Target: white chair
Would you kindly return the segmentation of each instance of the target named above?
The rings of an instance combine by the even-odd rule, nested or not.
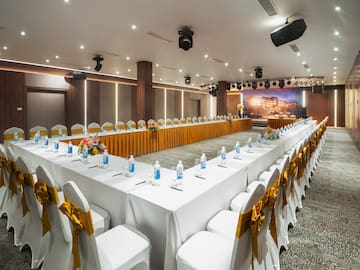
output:
[[[264,195],[265,189],[261,183],[249,193],[241,193],[243,200],[243,206],[240,210],[240,214],[229,211],[222,211],[212,219],[216,219],[230,230],[223,235],[223,230],[217,231],[202,231],[192,236],[178,249],[176,258],[177,260],[177,270],[184,270],[194,269],[201,270],[213,270],[228,269],[232,270],[245,269],[250,269],[252,257],[252,236],[249,229],[251,217],[253,211],[255,216],[256,205]],[[233,226],[225,220],[218,218],[226,215],[233,216],[230,222],[235,222]],[[209,221],[208,230],[212,226]]]
[[[198,120],[199,123],[204,122],[203,117],[199,116],[197,120]]]
[[[5,199],[8,195],[8,186],[7,177],[5,177],[5,174],[7,174],[7,162],[6,164],[7,158],[6,153],[4,148],[2,144],[0,144],[0,216],[1,218],[3,206]]]
[[[187,117],[186,120],[186,124],[192,124],[193,122],[193,121],[191,117]]]
[[[288,179],[290,190],[287,203],[287,219],[286,224],[288,225],[290,224],[295,225],[297,221],[296,214],[296,201],[294,187],[294,181],[296,181],[297,166],[296,165],[296,147],[294,147],[288,152],[289,156],[289,181]]]
[[[129,120],[126,124],[127,125],[127,129],[134,130],[132,129],[136,129],[136,124],[133,120]]]
[[[198,123],[198,119],[195,115],[193,118],[192,116],[192,122],[194,123]]]
[[[186,124],[186,119],[185,118],[181,118],[180,121],[181,125]]]
[[[180,125],[180,120],[178,118],[174,118],[173,121],[174,125]]]
[[[99,123],[94,122],[90,122],[92,123],[88,124],[87,129],[88,129],[88,133],[99,133],[100,131],[100,127]]]
[[[114,124],[110,122],[106,122],[104,123],[103,123],[102,127],[101,125],[102,130],[107,131],[114,131]]]
[[[137,123],[137,128],[140,129],[146,129],[146,122],[143,120],[139,120]]]
[[[34,126],[36,127],[32,127],[29,131],[29,139],[31,139],[35,136],[37,132],[39,132],[41,137],[44,137],[49,135],[48,133],[48,129],[46,127],[40,126]]]
[[[22,182],[23,195],[22,199],[26,201],[26,206],[28,207],[23,206],[21,210],[23,214],[24,224],[25,224],[24,233],[20,237],[20,242],[22,243],[22,247],[26,244],[30,247],[31,251],[31,268],[38,268],[43,260],[47,254],[50,247],[50,238],[49,234],[43,235],[42,230],[42,220],[41,222],[42,213],[41,215],[42,210],[40,205],[35,197],[34,186],[37,181],[36,175],[33,175],[30,167],[22,157],[18,157],[16,161],[17,166],[19,171],[18,174],[18,180],[20,176],[20,178],[25,179]]]
[[[162,119],[158,119],[158,121],[157,121],[160,127],[164,127],[165,123],[166,122]]]
[[[25,137],[24,130],[20,128],[16,127],[12,127],[7,129],[6,129],[3,134],[3,138],[4,142],[11,141],[13,141],[15,138],[15,133],[17,133],[18,137],[18,139],[24,139]]]
[[[120,131],[125,130],[127,129],[126,124],[124,122],[120,121],[119,120],[116,124],[116,129]]]
[[[171,120],[173,119],[167,118],[166,121],[166,126],[170,126],[174,125],[173,121]]]
[[[84,125],[79,123],[77,123],[71,126],[71,135],[74,135],[83,134],[85,129]]]
[[[155,124],[155,120],[151,119],[150,118],[147,122],[147,125],[151,124],[149,125],[151,125]]]
[[[51,129],[51,135],[52,137],[61,136],[67,136],[68,134],[67,127],[61,124],[58,124],[54,126]]]
[[[147,237],[134,228],[127,225],[120,225],[115,227],[99,236],[95,237],[93,233],[93,228],[89,205],[85,198],[75,183],[71,181],[64,184],[63,190],[67,200],[59,207],[62,213],[69,218],[72,229],[73,241],[72,246],[78,248],[79,269],[84,270],[119,269],[130,269],[135,266],[142,264],[149,270],[150,247],[150,243]],[[75,252],[69,264],[73,267],[74,258],[77,256]],[[78,228],[79,223],[83,226],[80,231],[73,228]]]

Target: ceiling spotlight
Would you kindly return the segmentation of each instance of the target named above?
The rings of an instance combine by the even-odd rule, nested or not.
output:
[[[305,65],[306,63],[306,61],[302,61],[302,64]]]
[[[253,77],[255,75],[252,73],[250,73],[250,76]]]
[[[339,49],[336,47],[334,47],[333,51],[334,50],[336,53]]]
[[[198,72],[196,75],[196,77],[199,77],[200,76]]]
[[[239,72],[243,72],[243,69],[241,68],[239,68]]]
[[[57,59],[61,58],[57,55],[54,57]]]
[[[337,36],[339,36],[339,32],[338,31],[334,31],[334,35]]]
[[[155,73],[153,73],[152,75],[154,78],[155,74]]]
[[[69,3],[69,0],[64,0],[65,3]]]
[[[299,56],[302,54],[299,52],[297,52],[296,55]]]
[[[206,60],[208,58],[208,54],[205,54],[204,57]]]
[[[257,87],[257,82],[252,82],[252,88],[255,90]]]
[[[311,73],[310,76],[311,78],[313,75],[313,73]]]
[[[335,71],[332,73],[335,75],[338,73]]]
[[[192,37],[194,33],[193,32],[190,28],[186,27],[183,27],[182,29],[178,31],[179,37],[179,48],[183,49],[183,50],[187,51],[191,48],[193,47],[193,41]]]
[[[3,49],[6,50],[9,48],[7,46],[3,46]]]
[[[225,62],[224,65],[227,66],[228,66],[228,62]]]
[[[129,61],[130,59],[130,57],[128,56],[126,56],[126,60]]]
[[[337,69],[336,65],[335,67],[332,68],[336,70],[337,70]]]
[[[102,66],[101,61],[105,60],[104,59],[102,56],[98,55],[97,55],[91,59],[94,61],[96,61],[95,71],[99,72],[101,70]]]
[[[336,57],[332,59],[335,61],[337,61],[339,59]]]
[[[265,82],[265,87],[266,89],[270,88],[270,82],[271,81],[267,80]]]
[[[246,85],[249,87],[251,87],[251,84],[249,83]]]
[[[179,69],[179,73],[182,73],[182,69]]]
[[[189,85],[190,83],[191,85],[191,77],[192,76],[188,75],[184,77],[185,81],[185,84]]]
[[[84,48],[84,45],[80,45],[80,49],[83,50],[84,50],[85,46]]]
[[[21,36],[25,36],[26,34],[26,32],[24,31],[22,31],[20,32]]]
[[[291,83],[291,81],[289,79],[287,82],[287,85],[290,85]]]
[[[309,68],[308,67],[307,72],[310,72],[312,70]]]
[[[279,86],[280,88],[284,88],[285,84],[284,80],[279,80]]]
[[[256,67],[254,71],[255,71],[255,77],[258,79],[262,78],[262,74],[263,70],[261,67]]]
[[[134,25],[131,25],[132,30],[136,30],[137,28],[137,26],[133,24]]]
[[[162,78],[158,79],[161,81],[162,81]]]
[[[155,66],[158,67],[159,67],[159,64],[157,62]]]
[[[46,63],[49,63],[51,61],[48,59],[46,59]]]
[[[333,9],[335,9],[335,11],[341,11],[341,7],[339,6],[337,6]]]
[[[180,82],[176,81],[175,83],[178,84]]]
[[[211,81],[215,79],[213,78],[212,76],[210,79]]]
[[[120,72],[118,71],[116,71],[116,73],[118,76]]]
[[[273,81],[272,85],[275,86],[277,85],[276,81]]]

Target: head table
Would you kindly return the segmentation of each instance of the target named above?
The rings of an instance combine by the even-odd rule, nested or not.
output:
[[[136,161],[136,171],[134,176],[128,177],[125,172],[128,163],[127,159],[110,155],[110,164],[108,168],[100,168],[101,155],[95,156],[90,156],[87,162],[82,161],[76,153],[71,158],[66,155],[67,143],[60,143],[60,151],[54,152],[52,140],[47,148],[40,143],[35,143],[31,141],[13,142],[7,144],[13,150],[16,157],[21,155],[35,169],[38,165],[42,165],[49,170],[60,187],[66,182],[71,180],[76,182],[88,201],[104,208],[111,213],[111,226],[126,223],[133,225],[149,237],[152,246],[151,261],[151,269],[176,269],[176,252],[180,245],[196,232],[206,229],[206,224],[218,211],[229,208],[231,199],[246,188],[248,184],[257,179],[261,172],[265,170],[286,152],[298,143],[315,128],[315,121],[299,122],[296,127],[279,139],[257,148],[255,143],[252,152],[247,152],[245,147],[241,148],[240,159],[234,159],[234,151],[227,152],[227,160],[225,164],[219,164],[219,157],[208,161],[205,173],[199,174],[199,168],[193,167],[184,171],[183,185],[173,188],[176,176],[176,171],[161,168],[161,183],[158,187],[151,185],[154,166]]]

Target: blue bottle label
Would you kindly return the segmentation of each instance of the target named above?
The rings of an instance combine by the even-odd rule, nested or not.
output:
[[[160,178],[160,169],[155,169],[154,175],[154,179],[159,180]]]
[[[104,155],[103,158],[103,163],[104,165],[108,165],[109,163],[109,156],[108,155]]]
[[[130,163],[129,167],[129,171],[130,173],[134,173],[135,171],[135,163],[133,162],[131,163]]]
[[[68,146],[68,154],[71,155],[73,151],[73,147],[72,146]]]
[[[55,142],[55,146],[54,144],[55,150],[59,150],[59,143],[57,142]]]
[[[204,160],[202,160],[200,164],[200,168],[203,169],[207,168],[206,167],[206,161]]]
[[[240,152],[240,146],[236,146],[235,150],[238,155]]]
[[[89,158],[88,157],[88,150],[86,147],[84,150],[83,148],[83,152],[82,155],[83,153],[82,157],[85,159]]]
[[[48,146],[49,142],[48,138],[47,140],[46,138],[45,141],[44,145],[47,146]]]

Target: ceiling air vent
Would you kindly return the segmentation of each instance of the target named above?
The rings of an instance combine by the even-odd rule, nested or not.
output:
[[[169,43],[173,42],[173,41],[162,36],[156,33],[152,32],[148,32],[147,34],[154,38],[164,41],[168,42]]]
[[[290,44],[292,45],[289,45],[293,52],[298,53],[296,52],[300,52],[299,51],[298,47],[294,44]]]
[[[258,0],[259,4],[262,6],[266,13],[270,16],[277,15],[278,13],[274,5],[271,0]]]

